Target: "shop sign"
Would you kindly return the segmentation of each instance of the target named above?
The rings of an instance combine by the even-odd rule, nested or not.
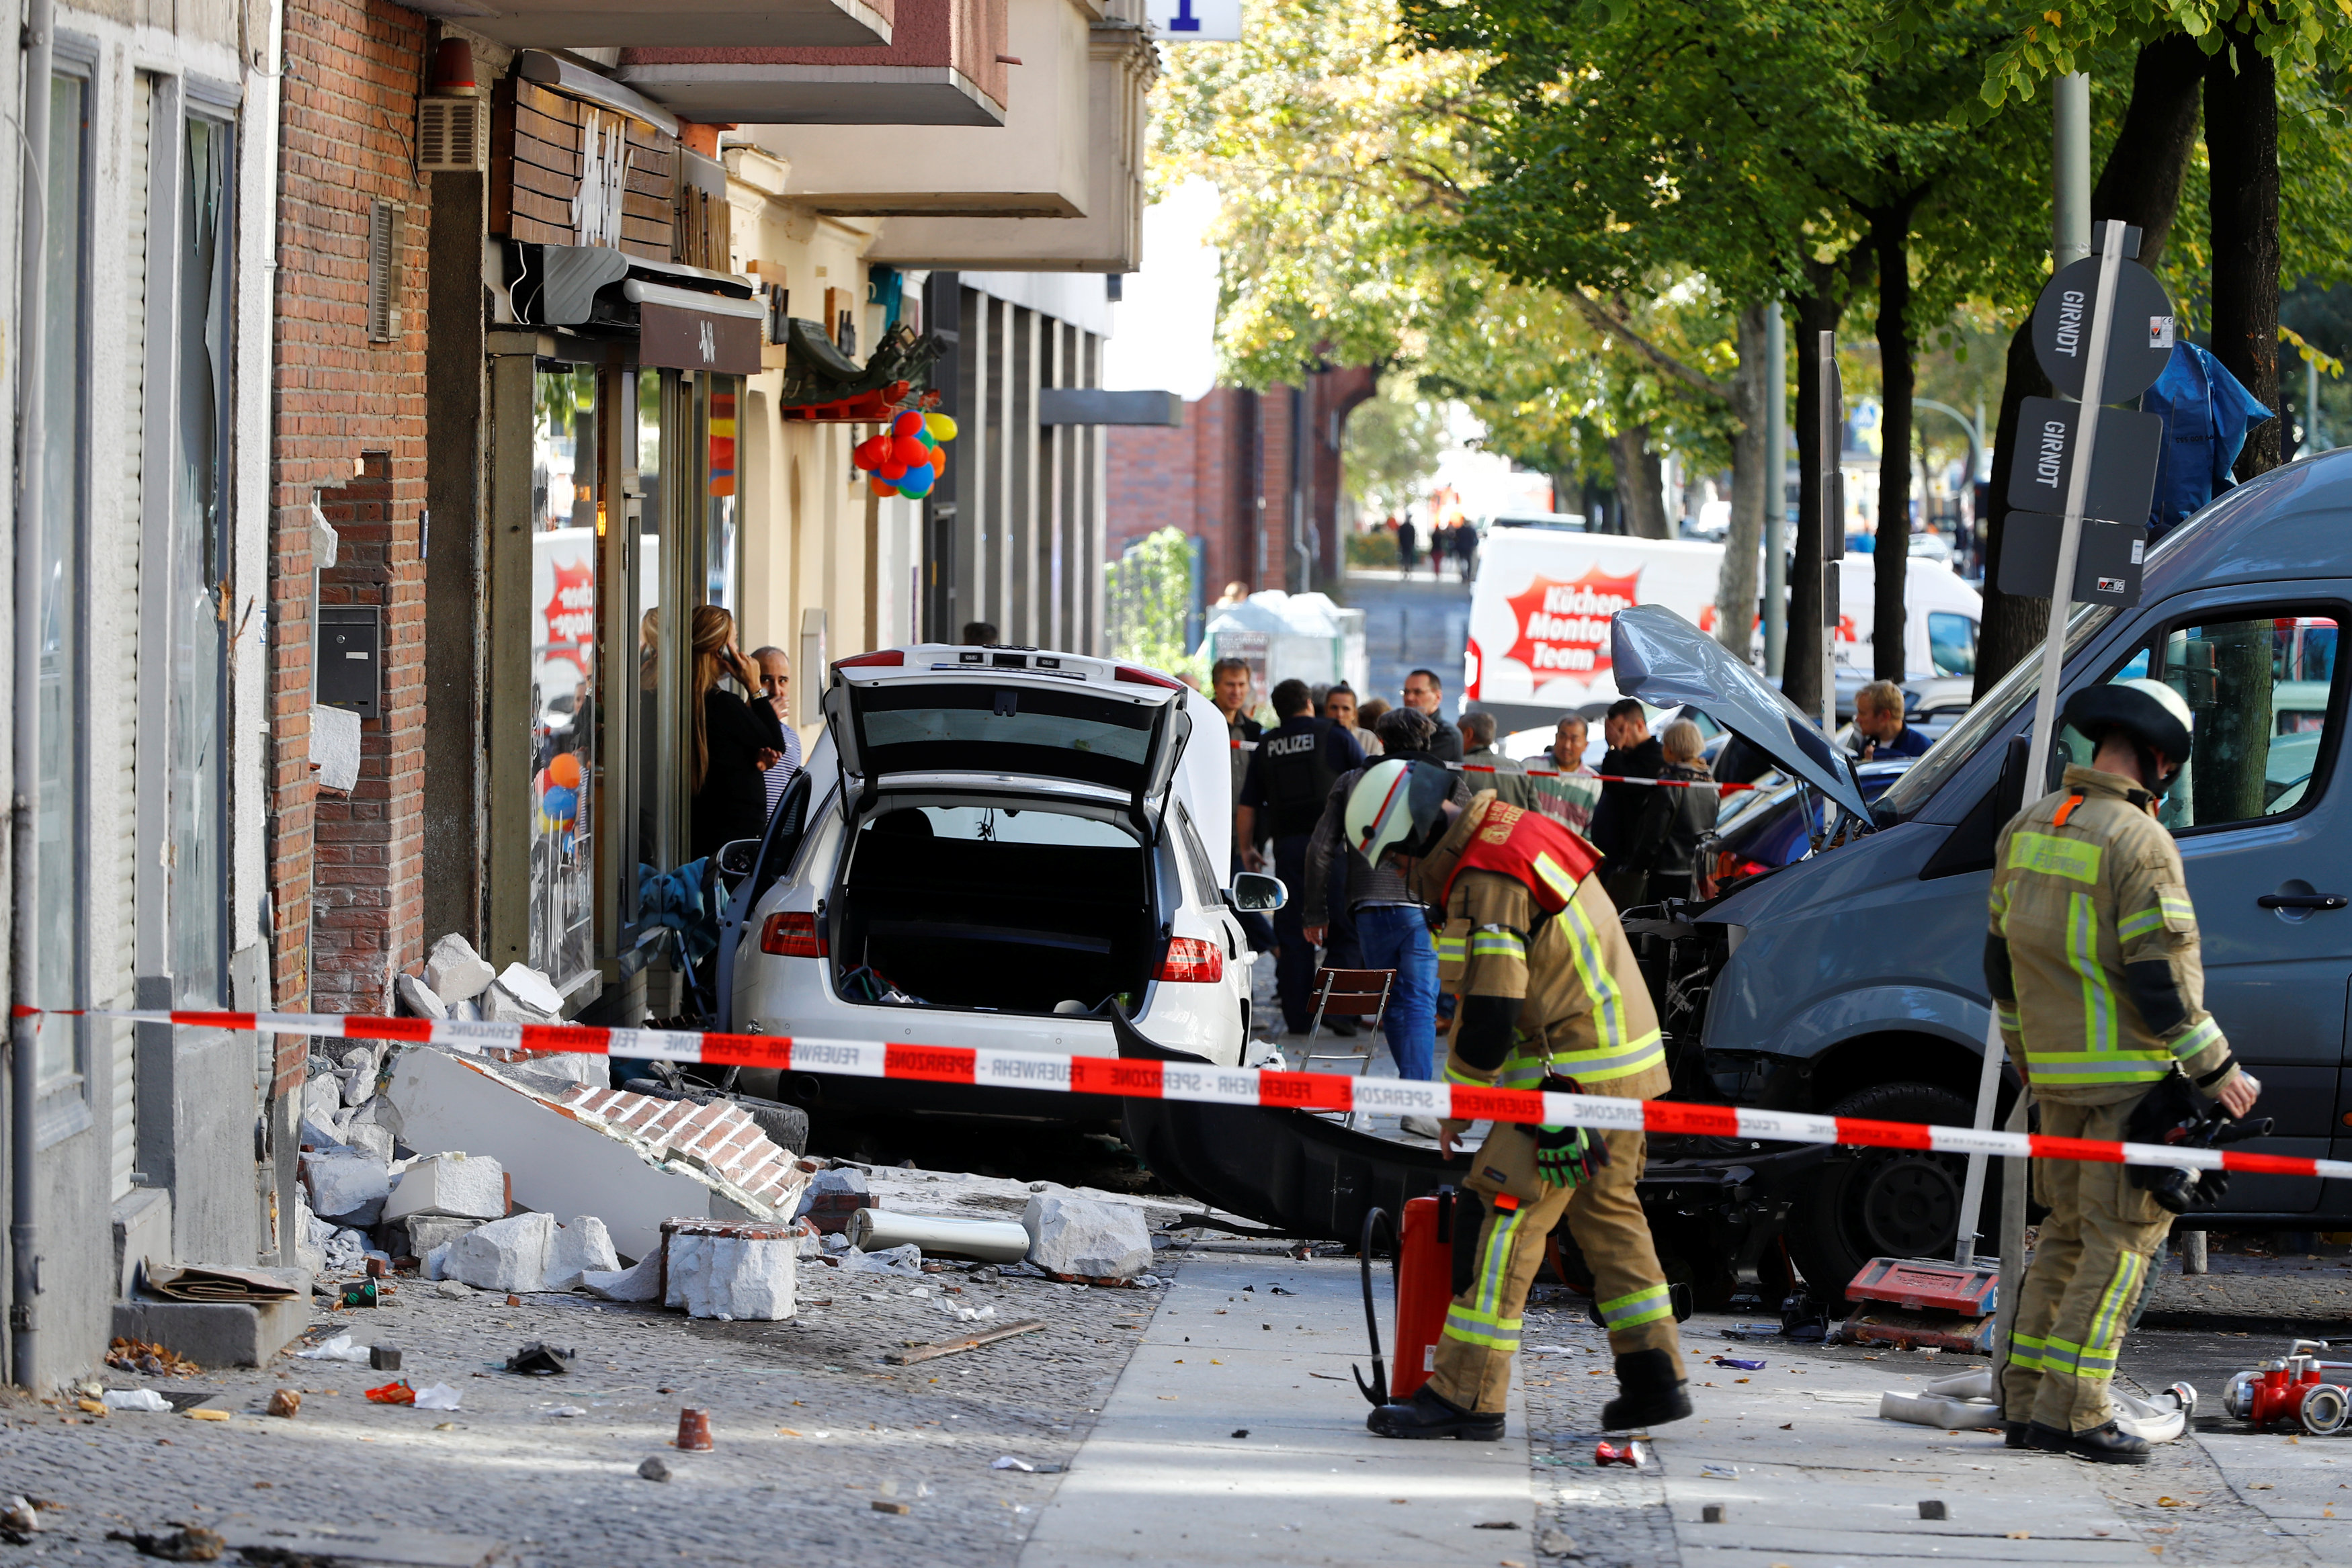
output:
[[[1566,676],[1588,683],[1611,668],[1611,617],[1636,603],[1640,571],[1623,576],[1609,576],[1596,568],[1568,582],[1537,576],[1526,591],[1507,600],[1517,625],[1517,640],[1506,656],[1528,669],[1538,685],[1549,677]]]
[[[648,302],[640,305],[639,363],[646,365],[749,376],[761,371],[761,322],[756,318],[719,314]]]

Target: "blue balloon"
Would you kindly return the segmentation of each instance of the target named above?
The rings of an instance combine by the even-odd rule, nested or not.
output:
[[[937,471],[929,465],[910,465],[902,478],[895,482],[900,495],[911,497],[919,497],[927,494],[934,486]]]
[[[556,785],[548,789],[542,797],[541,812],[554,821],[569,822],[577,813],[577,791]]]

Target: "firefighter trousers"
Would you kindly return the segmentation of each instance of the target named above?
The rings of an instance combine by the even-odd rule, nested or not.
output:
[[[2010,1420],[2032,1420],[2066,1433],[2092,1430],[2113,1419],[2111,1385],[2124,1335],[2174,1218],[2146,1190],[2130,1185],[2124,1166],[2074,1160],[2036,1160],[2032,1164],[2035,1195],[2049,1209],[2022,1284],[2002,1383],[2004,1415]],[[2089,1106],[2042,1102],[2040,1131],[2046,1136],[2120,1141],[2137,1099],[2110,1105]]]
[[[1489,1200],[1469,1288],[1454,1301],[1436,1350],[1430,1386],[1457,1407],[1493,1414],[1505,1410],[1512,1360],[1518,1347],[1524,1303],[1544,1257],[1546,1239],[1563,1218],[1594,1275],[1594,1291],[1615,1354],[1658,1348],[1667,1352],[1678,1380],[1683,1371],[1669,1291],[1635,1187],[1645,1163],[1646,1137],[1641,1131],[1604,1131],[1610,1163],[1576,1187],[1543,1187],[1540,1194],[1507,1210]],[[1531,1168],[1532,1141],[1517,1130],[1497,1126],[1489,1138],[1489,1149],[1501,1141],[1522,1146]],[[1532,1184],[1514,1182],[1517,1190],[1533,1190]],[[1488,1150],[1482,1150],[1477,1165],[1486,1166]]]

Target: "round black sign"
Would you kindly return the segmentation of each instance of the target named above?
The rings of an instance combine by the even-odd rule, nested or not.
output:
[[[2171,303],[2153,272],[2135,262],[2123,261],[2116,283],[2113,320],[2100,396],[2103,403],[2121,403],[2138,398],[2161,374],[2179,335]],[[2036,359],[2059,393],[2079,400],[2083,395],[2091,342],[2092,314],[2097,295],[2101,258],[2095,256],[2074,262],[2059,273],[2042,290],[2032,322]]]

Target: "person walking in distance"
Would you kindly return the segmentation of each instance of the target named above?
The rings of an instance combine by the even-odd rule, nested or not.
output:
[[[1424,764],[1385,761],[1368,770],[1349,795],[1348,841],[1381,869],[1402,871],[1414,894],[1443,913],[1440,979],[1458,998],[1444,1078],[1454,1084],[1650,1100],[1669,1087],[1665,1050],[1648,991],[1613,907],[1593,875],[1601,859],[1590,844],[1547,817],[1480,792],[1465,809],[1453,804],[1448,771]],[[1499,1440],[1525,1301],[1553,1228],[1564,1219],[1594,1275],[1593,1301],[1609,1333],[1620,1392],[1602,1411],[1603,1427],[1616,1430],[1677,1420],[1692,1413],[1668,1288],[1636,1189],[1647,1152],[1642,1131],[1495,1124],[1461,1186],[1484,1203],[1470,1286],[1451,1303],[1429,1380],[1409,1399],[1380,1406],[1367,1420],[1371,1432],[1388,1437]],[[1447,1153],[1468,1124],[1448,1120],[1439,1140]]]
[[[1998,839],[1984,967],[2006,1049],[2041,1107],[2041,1134],[2062,1138],[2157,1142],[2179,1112],[2145,1113],[2208,1099],[2239,1118],[2254,1107],[2261,1085],[2237,1064],[2219,1023],[2203,1007],[2200,933],[2178,848],[2155,812],[2190,753],[2192,713],[2179,694],[2156,680],[2136,679],[2079,690],[2066,704],[2063,719],[2094,747],[2090,766],[2068,765],[2059,790],[2024,808]],[[2020,1295],[2000,1386],[2007,1446],[2063,1452],[2097,1462],[2146,1464],[2151,1445],[2116,1425],[2110,1391],[2123,1337],[2175,1216],[2124,1166],[2077,1160],[2034,1160],[2034,1192],[2048,1209]]]

